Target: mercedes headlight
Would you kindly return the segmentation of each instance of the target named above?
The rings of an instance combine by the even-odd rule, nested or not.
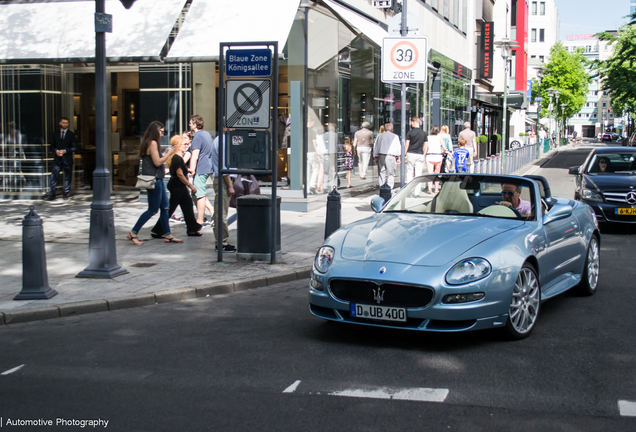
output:
[[[583,188],[581,192],[581,198],[589,201],[602,202],[603,202],[603,200],[602,196],[599,192],[593,191],[589,189]]]
[[[455,285],[465,284],[471,282],[476,281],[485,277],[491,273],[492,268],[490,264],[487,260],[480,258],[470,258],[461,261],[453,266],[446,275],[446,281],[448,284]]]
[[[315,258],[314,262],[314,266],[316,270],[320,273],[326,273],[332,263],[335,254],[335,250],[331,247],[327,246],[322,246],[318,251]]]

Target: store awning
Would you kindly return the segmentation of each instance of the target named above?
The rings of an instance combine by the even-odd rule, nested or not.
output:
[[[375,22],[372,21],[358,14],[353,11],[338,4],[330,0],[324,0],[325,4],[343,19],[380,47],[382,47],[383,39],[389,36],[388,32]]]
[[[21,3],[10,3],[0,4],[0,63],[22,63],[79,62],[94,61],[95,53],[95,40],[94,23],[95,1]],[[106,54],[108,59],[123,61],[146,60],[159,60],[159,56],[186,2],[170,0],[137,0],[129,10],[124,9],[120,1],[106,1],[106,13],[113,15],[113,33],[106,33]]]
[[[168,62],[182,62],[217,61],[219,57],[219,47],[221,42],[227,43],[236,42],[268,42],[277,41],[279,53],[283,51],[299,6],[300,0],[278,0],[274,2],[263,0],[258,1],[246,0],[217,1],[213,0],[194,0],[176,39],[165,59]]]

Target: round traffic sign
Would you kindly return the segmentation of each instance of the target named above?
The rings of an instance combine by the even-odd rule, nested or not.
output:
[[[263,102],[262,93],[260,89],[255,85],[251,83],[246,83],[239,86],[234,93],[233,102],[236,109],[241,115],[250,115],[258,112]]]
[[[403,40],[396,44],[392,49],[390,55],[390,60],[395,67],[401,70],[408,70],[414,67],[417,63],[419,55],[417,47],[409,41]]]

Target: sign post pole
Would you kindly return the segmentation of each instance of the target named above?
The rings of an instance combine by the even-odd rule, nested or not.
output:
[[[406,164],[405,151],[406,127],[406,84],[404,81],[401,85],[401,135],[400,178],[400,184],[402,188],[405,183]],[[407,25],[407,0],[403,0],[403,4],[401,28],[401,36],[406,37],[408,32]]]

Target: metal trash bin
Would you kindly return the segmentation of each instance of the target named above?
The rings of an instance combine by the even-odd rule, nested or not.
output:
[[[237,260],[248,260],[269,261],[271,257],[271,196],[267,195],[248,195],[237,198]],[[282,257],[281,245],[280,222],[280,212],[281,198],[276,196],[277,206],[276,210],[277,220],[275,238],[275,247],[276,261]]]

